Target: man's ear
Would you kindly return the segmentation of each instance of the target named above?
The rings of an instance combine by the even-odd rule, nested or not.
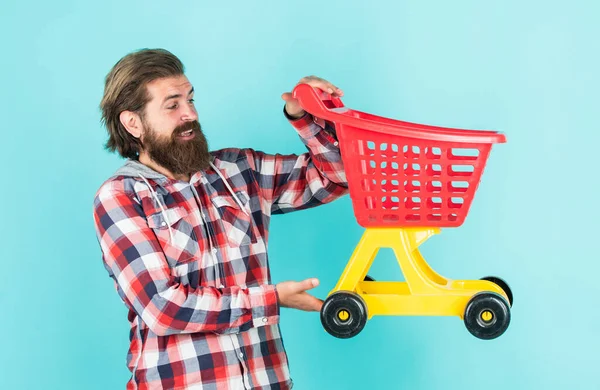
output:
[[[131,135],[139,139],[141,136],[143,128],[142,123],[140,116],[136,113],[131,111],[124,111],[120,113],[120,122]]]

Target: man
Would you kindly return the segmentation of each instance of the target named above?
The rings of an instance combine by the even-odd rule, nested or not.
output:
[[[166,50],[141,50],[123,57],[107,75],[101,109],[109,137],[106,147],[127,159],[126,163],[99,188],[94,201],[94,220],[105,266],[129,312],[128,317],[131,325],[128,364],[132,376],[127,385],[128,389],[287,389],[293,387],[279,327],[280,306],[319,312],[322,301],[305,292],[319,284],[317,279],[272,284],[266,250],[270,215],[295,211],[328,203],[347,193],[347,185],[334,128],[304,112],[291,93],[283,93],[284,113],[309,151],[300,155],[270,155],[249,149],[230,148],[210,153],[193,104],[194,90],[179,59]],[[317,77],[307,77],[299,81],[341,97],[342,91],[330,83]]]

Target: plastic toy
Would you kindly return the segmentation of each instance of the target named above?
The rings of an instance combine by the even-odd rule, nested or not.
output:
[[[385,118],[350,109],[344,106],[341,100],[306,84],[298,84],[292,93],[304,110],[318,117],[335,123],[355,216],[359,224],[366,229],[338,282],[325,301],[320,314],[322,325],[328,333],[339,338],[349,338],[357,335],[374,315],[415,315],[460,316],[469,332],[480,339],[494,339],[503,334],[509,326],[511,316],[512,294],[510,287],[500,278],[488,277],[477,280],[453,280],[442,277],[429,266],[418,250],[420,245],[444,227],[458,227],[464,223],[493,143],[506,143],[505,135],[493,131],[465,130],[429,126]],[[392,248],[406,282],[373,281],[367,274],[379,248]]]

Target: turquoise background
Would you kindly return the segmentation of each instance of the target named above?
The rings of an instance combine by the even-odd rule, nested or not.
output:
[[[426,258],[439,273],[452,278],[478,278],[492,273],[508,280],[516,296],[511,327],[500,339],[484,342],[471,336],[457,317],[374,317],[358,337],[338,341],[323,331],[317,314],[283,310],[282,326],[296,389],[599,389],[599,258],[595,231],[600,215],[598,185],[600,30],[600,6],[594,1],[379,1],[225,2],[221,5],[202,1],[3,1],[0,7],[0,108],[2,144],[0,159],[4,180],[0,194],[3,222],[0,226],[2,271],[0,287],[1,322],[0,381],[1,389],[122,389],[129,377],[125,362],[128,340],[127,313],[102,265],[92,223],[92,199],[98,187],[122,162],[101,148],[107,136],[98,119],[104,76],[123,54],[142,47],[166,47],[181,58],[196,89],[197,109],[213,149],[228,146],[251,147],[269,152],[304,152],[303,146],[282,115],[280,94],[291,89],[302,76],[313,74],[329,79],[345,90],[344,103],[351,108],[403,120],[436,125],[499,130],[507,134],[508,144],[495,146],[468,218],[460,229],[447,229],[421,247]],[[314,292],[324,298],[338,279],[363,231],[355,222],[349,196],[323,208],[273,218],[270,249],[274,281],[318,276],[322,283]],[[402,278],[389,251],[377,259],[371,273],[376,278]]]

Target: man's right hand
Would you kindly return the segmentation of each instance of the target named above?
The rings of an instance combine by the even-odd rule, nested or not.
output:
[[[305,311],[320,311],[323,304],[323,301],[305,292],[319,285],[319,279],[311,278],[300,282],[290,281],[283,282],[276,285],[276,289],[279,297],[279,304],[283,307],[293,308]]]

